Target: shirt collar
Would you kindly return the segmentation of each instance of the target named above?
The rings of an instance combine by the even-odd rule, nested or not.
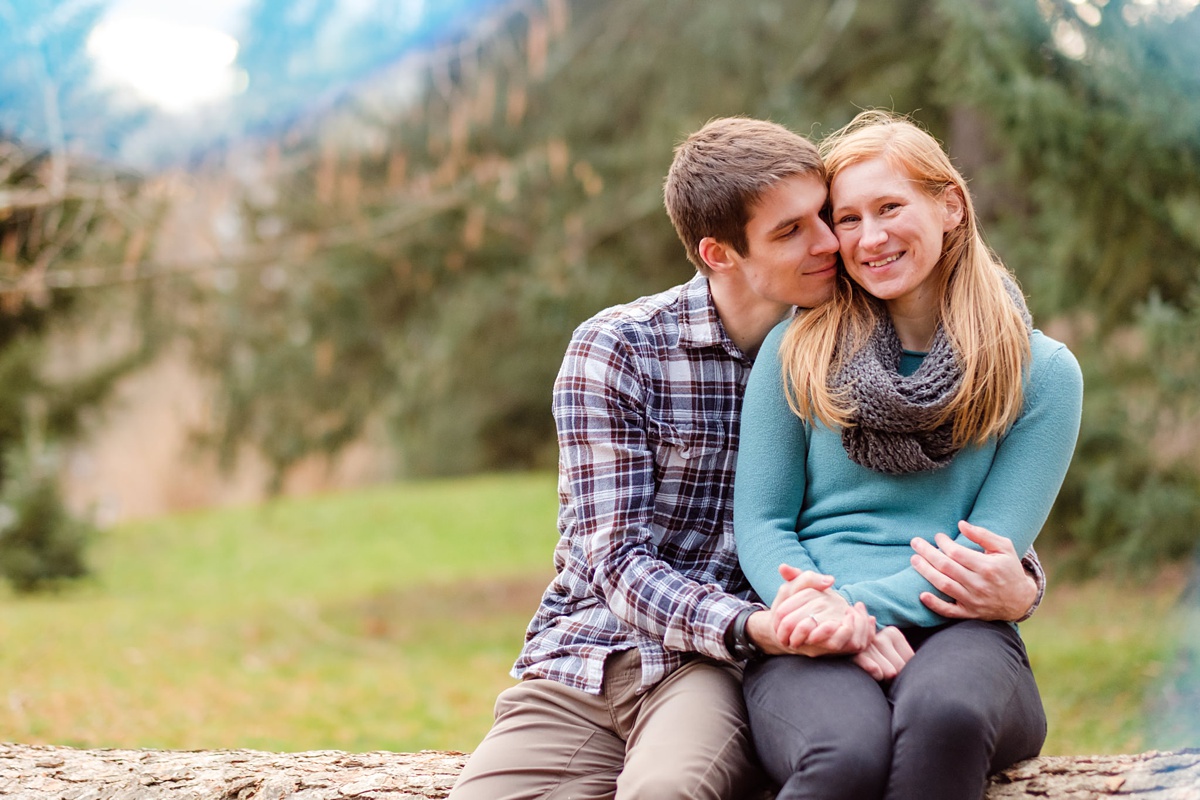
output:
[[[687,348],[721,347],[740,360],[746,360],[746,356],[729,338],[717,313],[707,277],[699,273],[682,286],[679,299],[679,310],[678,321],[680,346]]]

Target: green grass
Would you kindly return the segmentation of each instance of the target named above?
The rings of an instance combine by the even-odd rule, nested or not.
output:
[[[258,507],[181,515],[120,527],[105,534],[93,555],[96,579],[61,594],[27,598],[0,593],[0,736],[2,740],[98,747],[396,750],[471,749],[488,728],[494,697],[512,682],[507,673],[551,569],[556,495],[553,475],[533,474],[412,483],[341,495],[282,500]],[[1183,584],[1181,575],[1169,574],[1151,590],[1099,581],[1074,587],[1054,583],[1041,612],[1023,627],[1052,722],[1048,753],[1118,752],[1187,743],[1155,740],[1142,710],[1181,640],[1172,605]]]
[[[485,731],[494,696],[512,681],[506,676],[526,623],[550,574],[555,531],[555,487],[552,475],[535,475],[417,483],[344,495],[278,501],[256,508],[190,514],[125,526],[106,533],[94,556],[96,581],[58,596],[0,599],[0,739],[100,747],[319,749],[469,749]]]
[[[1139,752],[1152,748],[1167,749],[1200,744],[1198,740],[1184,740],[1179,732],[1170,733],[1159,726],[1155,707],[1161,704],[1166,682],[1185,646],[1194,646],[1186,632],[1190,615],[1178,602],[1187,577],[1182,569],[1166,569],[1151,583],[1137,583],[1105,577],[1078,584],[1055,580],[1051,569],[1050,586],[1043,606],[1021,628],[1047,712],[1049,731],[1044,754],[1073,754]]]

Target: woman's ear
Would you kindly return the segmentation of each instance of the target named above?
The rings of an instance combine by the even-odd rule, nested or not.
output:
[[[699,242],[698,251],[701,258],[710,269],[716,272],[725,272],[735,266],[736,254],[731,247],[712,237],[705,237]]]
[[[962,224],[965,213],[965,199],[960,188],[952,184],[945,189],[942,198],[945,212],[943,232],[949,232]]]

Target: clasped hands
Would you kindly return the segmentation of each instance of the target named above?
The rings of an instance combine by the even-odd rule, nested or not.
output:
[[[779,569],[786,582],[780,589],[770,610],[752,615],[749,622],[751,636],[764,652],[775,654],[830,655],[853,655],[855,662],[877,680],[893,679],[913,655],[905,637],[894,626],[876,630],[875,620],[860,603],[852,606],[832,589],[833,577],[785,566]],[[959,533],[979,546],[979,551],[962,545],[939,532],[932,543],[920,538],[913,539],[911,565],[950,601],[927,591],[919,596],[924,606],[950,619],[1017,620],[1024,616],[1037,598],[1038,584],[1024,569],[1010,539],[962,520],[958,525]]]
[[[752,615],[749,621],[750,634],[767,654],[798,654],[812,657],[828,655],[851,655],[855,663],[878,681],[894,678],[913,655],[911,647],[897,628],[889,626],[876,631],[876,621],[861,602],[852,605],[832,589],[833,577],[781,564],[780,573],[786,582],[779,590],[770,610]]]

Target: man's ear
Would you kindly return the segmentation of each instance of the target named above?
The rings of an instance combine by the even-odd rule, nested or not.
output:
[[[735,266],[737,255],[733,248],[712,237],[705,237],[699,242],[698,249],[700,257],[711,270],[718,273],[727,272]]]
[[[948,232],[962,225],[966,208],[965,199],[960,188],[952,184],[945,189],[942,199],[945,207],[945,214],[943,231]]]

